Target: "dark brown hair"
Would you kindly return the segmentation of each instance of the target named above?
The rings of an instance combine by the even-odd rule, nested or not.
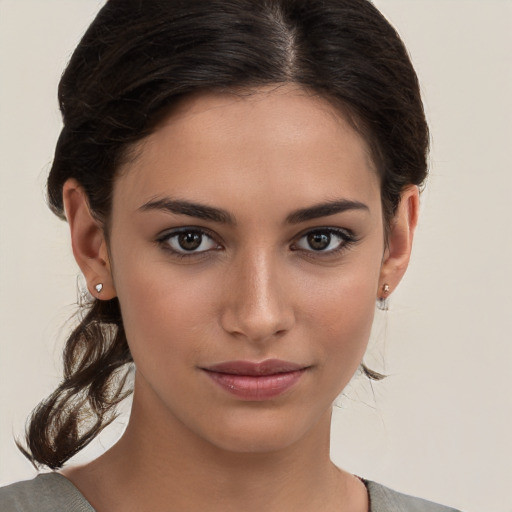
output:
[[[92,211],[108,233],[112,188],[116,173],[136,142],[150,134],[163,114],[184,97],[202,91],[234,91],[274,84],[295,83],[328,99],[340,108],[367,141],[380,177],[382,204],[386,226],[393,220],[404,186],[422,184],[427,174],[428,133],[416,75],[401,39],[379,11],[367,0],[108,0],[79,43],[60,82],[59,99],[64,125],[58,141],[48,183],[49,204],[53,211],[63,219],[62,187],[67,178],[75,178],[85,189]],[[93,439],[115,416],[116,405],[131,391],[125,387],[131,356],[124,331],[118,299],[93,301],[68,340],[64,351],[64,380],[55,392],[36,408],[27,427],[26,447],[19,447],[34,464],[58,468]],[[365,367],[365,373],[373,379],[380,376]]]

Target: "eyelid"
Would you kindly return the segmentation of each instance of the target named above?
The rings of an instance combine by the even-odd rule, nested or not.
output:
[[[203,256],[210,251],[218,249],[221,245],[218,241],[216,236],[211,233],[208,229],[202,227],[192,226],[185,226],[166,230],[158,235],[156,239],[156,243],[162,246],[163,249],[180,258],[184,258],[198,256]],[[213,241],[217,247],[199,251],[195,250],[191,251],[182,250],[178,250],[172,247],[168,242],[169,239],[176,237],[183,233],[187,233],[190,232],[199,233],[202,237],[206,237]]]
[[[162,246],[163,249],[171,253],[176,257],[183,258],[207,256],[210,252],[223,247],[218,241],[218,236],[206,228],[195,226],[183,226],[181,227],[166,230],[158,235],[156,239],[156,243]],[[345,228],[325,226],[318,226],[320,227],[310,228],[296,237],[295,240],[300,240],[313,233],[328,233],[337,237],[342,240],[336,248],[328,250],[318,250],[302,248],[296,248],[296,241],[291,248],[292,251],[299,251],[305,254],[309,257],[317,258],[333,256],[342,252],[358,241],[358,239],[352,230]],[[172,238],[186,232],[195,232],[207,237],[215,243],[217,247],[199,251],[195,250],[191,251],[173,249],[167,241]]]
[[[337,237],[342,240],[336,248],[329,250],[318,250],[302,248],[294,249],[292,250],[298,250],[313,257],[326,257],[337,254],[349,248],[354,243],[358,241],[357,237],[355,235],[351,230],[344,228],[324,226],[326,227],[318,227],[307,230],[297,237],[297,240],[301,240],[311,234],[316,233],[328,233]]]

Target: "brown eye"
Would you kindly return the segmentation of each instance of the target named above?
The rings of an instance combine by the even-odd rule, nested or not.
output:
[[[177,238],[178,243],[181,248],[187,251],[191,251],[196,249],[201,246],[202,239],[202,235],[196,232],[187,232],[185,233],[181,233]]]
[[[330,254],[334,254],[340,251],[355,241],[355,237],[351,232],[337,228],[324,228],[311,231],[303,235],[295,245],[294,250],[298,249],[311,253]]]
[[[190,254],[191,255],[202,253],[213,249],[217,249],[219,246],[210,236],[203,231],[198,229],[181,229],[183,230],[167,233],[158,240],[160,244],[163,244],[167,249],[179,254],[184,255]]]
[[[329,246],[331,239],[331,235],[323,233],[310,233],[307,237],[308,243],[313,250],[323,250]]]

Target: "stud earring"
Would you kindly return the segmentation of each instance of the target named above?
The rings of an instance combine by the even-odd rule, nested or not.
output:
[[[103,284],[102,283],[98,283],[100,284],[95,285],[95,288],[98,294],[99,293],[101,292],[103,288]]]
[[[389,284],[385,283],[381,288],[382,292],[382,296],[379,297],[377,301],[377,306],[379,310],[387,311],[389,309],[387,297],[390,291],[390,287]]]

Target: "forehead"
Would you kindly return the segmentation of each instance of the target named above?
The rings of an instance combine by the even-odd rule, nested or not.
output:
[[[114,198],[120,194],[127,200],[143,203],[157,196],[170,195],[211,203],[219,200],[236,205],[238,197],[242,206],[249,201],[274,202],[278,199],[284,205],[287,201],[307,203],[342,196],[348,199],[371,201],[380,196],[378,176],[373,167],[366,142],[352,127],[340,111],[325,99],[295,86],[286,86],[261,88],[250,93],[212,93],[196,95],[181,102],[161,123],[154,132],[137,146],[135,159],[125,166],[115,185]]]

